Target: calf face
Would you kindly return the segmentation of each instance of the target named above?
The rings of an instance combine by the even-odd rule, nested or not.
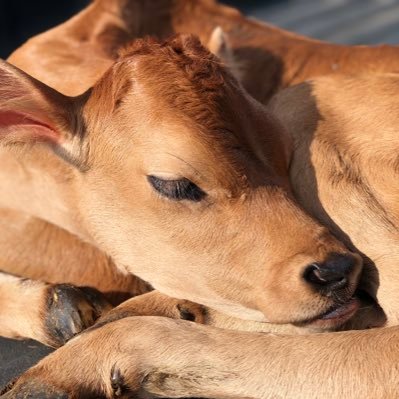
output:
[[[290,142],[283,129],[258,103],[245,93],[238,83],[193,36],[178,36],[162,44],[148,40],[138,41],[122,53],[120,58],[91,90],[77,98],[65,97],[6,64],[1,65],[0,80],[2,93],[0,117],[0,138],[11,145],[28,141],[44,141],[74,169],[65,184],[69,185],[73,206],[80,216],[82,228],[96,245],[110,255],[122,267],[148,281],[161,292],[201,303],[238,317],[262,321],[311,323],[320,327],[330,327],[347,319],[356,311],[357,301],[352,299],[361,267],[359,259],[300,209],[290,195],[287,173],[290,154]]]

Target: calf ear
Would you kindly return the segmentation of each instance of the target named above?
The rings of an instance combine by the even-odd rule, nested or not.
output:
[[[31,143],[43,142],[49,144],[57,151],[76,159],[81,157],[83,141],[83,125],[80,114],[79,99],[65,96],[35,79],[17,68],[4,61],[0,60],[0,144]]]
[[[224,32],[222,28],[218,26],[213,31],[209,40],[208,45],[208,49],[215,55],[220,58],[233,74],[237,80],[241,81],[241,67],[238,61],[234,55],[234,51],[229,42],[228,35]]]

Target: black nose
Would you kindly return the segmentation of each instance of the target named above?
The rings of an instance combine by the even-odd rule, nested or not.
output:
[[[355,257],[351,255],[335,254],[331,254],[324,263],[314,263],[308,266],[305,270],[304,277],[307,282],[311,284],[317,289],[331,291],[343,288],[348,285],[350,278],[356,267],[356,261]]]

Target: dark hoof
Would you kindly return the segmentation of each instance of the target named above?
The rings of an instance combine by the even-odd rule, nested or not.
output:
[[[70,339],[92,325],[101,315],[112,308],[99,291],[89,288],[79,288],[66,284],[54,285],[49,287],[47,305],[47,311],[45,323],[50,345],[56,347],[64,345]]]
[[[182,301],[182,302],[176,305],[178,311],[180,316],[180,319],[194,322],[202,324],[205,322],[206,314],[206,310],[203,306],[187,301]]]
[[[16,384],[13,388],[9,390],[0,396],[0,399],[71,399],[72,397],[67,394],[47,385],[43,384],[43,382],[39,381],[32,380],[25,383],[20,384]]]

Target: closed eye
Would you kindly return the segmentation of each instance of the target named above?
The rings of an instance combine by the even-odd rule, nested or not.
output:
[[[176,180],[167,180],[151,175],[150,174],[147,178],[152,187],[160,194],[165,197],[172,200],[178,201],[185,200],[189,200],[194,202],[198,202],[206,197],[206,193],[202,190],[195,184],[189,180],[185,178],[180,179]]]

